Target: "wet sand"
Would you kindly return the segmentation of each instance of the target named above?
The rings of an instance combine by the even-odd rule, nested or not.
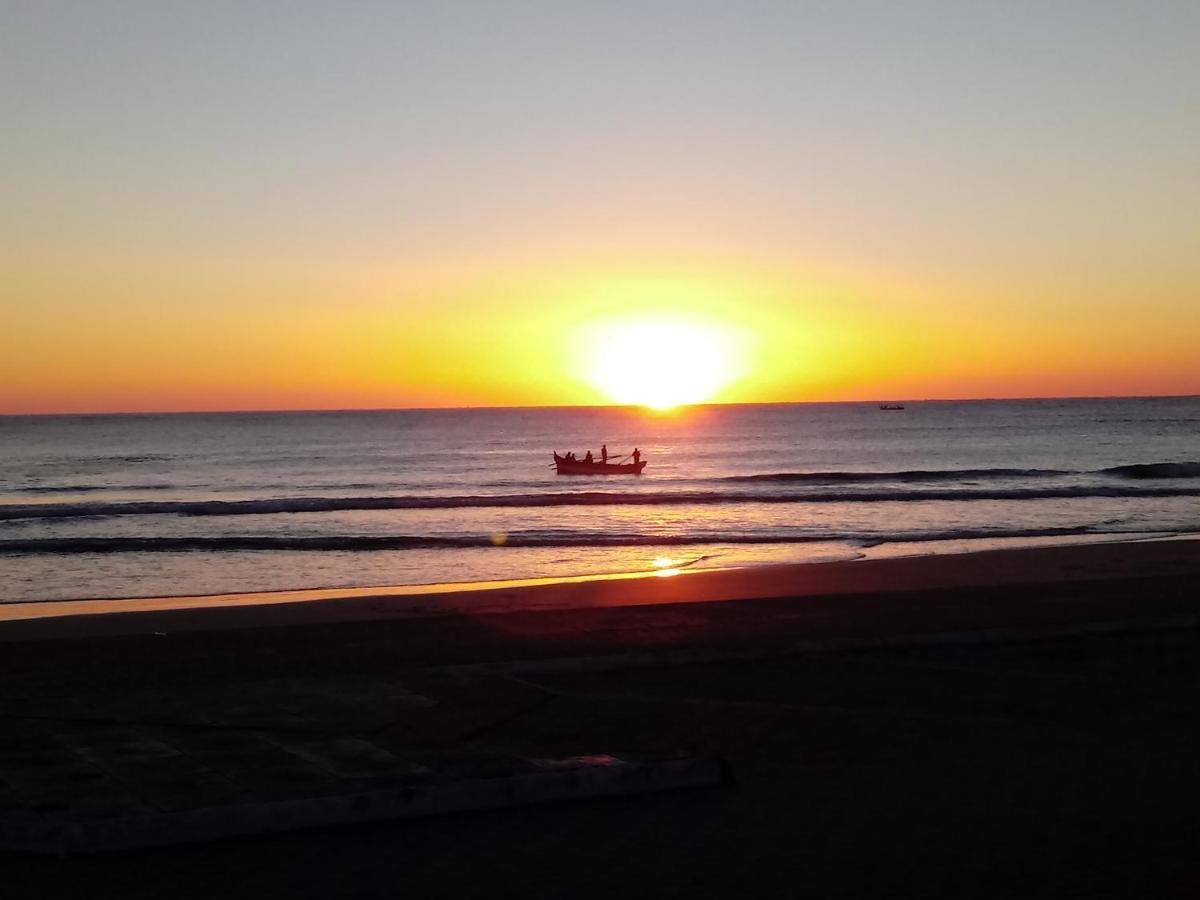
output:
[[[684,570],[484,584],[354,588],[183,597],[0,604],[0,641],[275,627],[507,614],[775,599],[936,592],[940,607],[976,608],[980,591],[1023,585],[1077,585],[1079,615],[1088,617],[1089,584],[1120,582],[1129,588],[1123,615],[1148,614],[1149,608],[1137,598],[1136,583],[1141,579],[1200,577],[1200,538],[996,550],[966,554],[695,571]],[[1008,590],[1003,605],[978,610],[990,625],[1022,622],[1038,606],[1035,595]],[[929,603],[911,597],[901,604],[919,618],[929,611]]]

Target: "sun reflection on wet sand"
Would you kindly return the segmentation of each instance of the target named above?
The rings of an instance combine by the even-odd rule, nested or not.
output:
[[[679,561],[668,557],[657,557],[652,560],[652,565],[656,571],[652,573],[657,577],[670,577],[680,574],[681,570],[678,566]]]

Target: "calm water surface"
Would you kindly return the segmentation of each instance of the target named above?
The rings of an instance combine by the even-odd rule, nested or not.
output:
[[[860,403],[707,407],[667,416],[626,409],[532,409],[102,416],[0,417],[0,600],[150,596],[334,586],[429,583],[641,570],[668,564],[719,566],[930,552],[1012,543],[1117,538],[1200,531],[1200,398],[922,402],[893,413]],[[550,450],[598,451],[603,441],[615,457],[639,447],[649,464],[641,477],[556,477]]]

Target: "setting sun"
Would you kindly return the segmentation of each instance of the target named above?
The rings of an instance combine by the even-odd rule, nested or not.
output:
[[[645,406],[660,410],[711,400],[715,394],[738,377],[741,368],[734,333],[715,324],[679,317],[625,317],[593,323],[586,330],[583,341],[583,379],[601,390],[613,403]]]

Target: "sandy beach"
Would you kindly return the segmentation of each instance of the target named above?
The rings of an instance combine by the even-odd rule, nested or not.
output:
[[[168,883],[174,896],[332,895],[390,896],[401,881],[416,896],[667,896],[720,897],[789,885],[824,896],[873,897],[901,890],[979,896],[1182,896],[1200,880],[1191,821],[1200,790],[1194,771],[1200,541],[1180,540],[1064,547],[405,594],[366,591],[109,602],[82,616],[24,603],[0,624],[0,772],[12,789],[5,815],[98,815],[100,801],[152,817],[197,814],[235,829],[244,806],[359,789],[431,767],[457,779],[558,758],[719,758],[735,778],[725,787],[261,836],[57,860],[0,850],[13,896],[66,895],[98,880],[128,898],[158,896]]]

